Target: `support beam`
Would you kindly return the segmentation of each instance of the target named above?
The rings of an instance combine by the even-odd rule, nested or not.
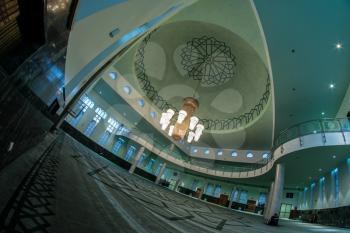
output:
[[[129,170],[129,174],[130,172],[131,174],[135,172],[134,171],[136,168],[138,164],[143,153],[145,148],[143,147],[141,147],[138,151],[134,159],[133,160],[132,164]]]
[[[197,198],[202,199],[202,197],[208,184],[207,182],[206,182],[203,187],[202,191],[199,196],[199,197]]]
[[[284,182],[285,176],[285,165],[283,164],[277,164],[276,169],[275,179],[274,184],[274,188],[273,186],[271,201],[269,205],[270,206],[269,209],[268,213],[266,216],[266,220],[269,220],[275,213],[279,214],[283,195]]]
[[[270,204],[271,206],[272,198],[272,194],[274,186],[274,182],[271,182],[270,188],[268,193],[268,197],[267,201],[265,205],[264,212],[264,219],[267,220],[267,216],[269,216]]]
[[[178,178],[177,179],[173,190],[176,191],[177,191],[178,188],[180,184],[182,175],[180,174],[182,173],[178,173]]]
[[[159,182],[161,178],[161,177],[163,174],[165,170],[167,164],[166,163],[165,161],[162,165],[161,169],[158,175],[157,176],[155,183],[158,184],[159,184]]]
[[[103,73],[105,72],[108,67],[120,59],[132,45],[136,43],[141,38],[143,34],[141,34],[141,35],[137,37],[105,63],[93,74],[84,82],[79,90],[77,90],[70,100],[66,105],[62,112],[58,117],[57,119],[51,127],[50,131],[55,132],[62,124],[69,113],[74,107],[78,102],[82,95],[88,91],[100,78]]]

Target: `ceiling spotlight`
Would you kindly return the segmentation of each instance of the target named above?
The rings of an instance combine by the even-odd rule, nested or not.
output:
[[[333,155],[332,158],[335,159],[336,157],[336,155]]]
[[[331,89],[335,88],[335,84],[331,83],[330,85],[329,83],[329,88]]]
[[[342,48],[342,44],[338,42],[336,45],[336,49],[341,49]]]
[[[321,115],[325,115],[325,112],[322,112]]]

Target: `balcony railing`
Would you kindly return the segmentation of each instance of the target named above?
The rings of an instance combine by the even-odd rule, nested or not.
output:
[[[278,148],[278,147],[287,142],[297,138],[300,138],[307,135],[316,134],[321,134],[325,139],[325,133],[340,132],[344,135],[344,132],[350,132],[350,119],[346,118],[340,118],[336,119],[324,118],[325,119],[313,120],[297,124],[290,127],[282,131],[277,137],[274,142],[274,149]]]
[[[326,133],[341,133],[345,141],[345,133],[350,132],[350,119],[346,118],[336,119],[325,119],[315,120],[304,122],[293,126],[281,132],[276,139],[271,156],[265,159],[263,159],[253,164],[248,164],[244,167],[231,165],[232,166],[217,166],[215,163],[201,164],[192,163],[191,159],[184,159],[184,154],[178,151],[172,151],[169,146],[157,141],[155,138],[145,137],[145,135],[140,136],[136,129],[129,132],[129,135],[124,135],[144,146],[154,153],[167,160],[184,168],[203,173],[218,176],[230,178],[250,177],[262,175],[263,174],[272,168],[275,160],[273,157],[273,151],[283,144],[294,139],[301,138],[306,135],[321,134],[324,141],[326,138]]]

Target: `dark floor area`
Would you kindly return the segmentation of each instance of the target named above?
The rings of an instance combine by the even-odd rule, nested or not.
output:
[[[191,198],[159,186],[137,175],[130,175],[128,172],[93,152],[61,131],[58,135],[47,134],[43,141],[25,153],[0,172],[0,187],[8,187],[0,193],[1,221],[2,232],[287,232],[350,232],[349,230],[288,221],[281,221],[281,225],[277,227],[271,227],[264,224],[262,217],[234,211]]]

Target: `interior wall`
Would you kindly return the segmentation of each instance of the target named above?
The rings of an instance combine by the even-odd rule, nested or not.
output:
[[[319,179],[311,183],[310,183],[308,187],[304,187],[304,191],[300,191],[300,200],[298,204],[299,209],[305,210],[314,209],[321,209],[334,208],[342,206],[350,206],[350,157],[349,159],[333,169],[333,170],[326,173]],[[336,185],[334,173],[334,169],[338,169],[339,185],[339,191],[336,195]],[[322,188],[321,181],[322,177],[324,177],[324,190],[325,191],[321,192]],[[314,182],[314,186],[312,189],[311,186]],[[313,189],[313,191],[310,190]]]
[[[100,2],[80,1],[77,9],[76,16],[69,38],[67,50],[65,76],[66,90],[67,98],[72,91],[77,89],[83,80],[87,78],[112,56],[123,48],[133,39],[143,32],[136,30],[149,22],[149,27],[153,27],[160,23],[163,18],[169,17],[183,7],[194,1],[173,0],[163,1],[152,0],[146,1],[132,0],[126,1],[113,1],[104,8],[100,9]],[[97,12],[93,11],[78,20],[77,19],[81,12],[87,9],[99,8]],[[146,29],[142,27],[141,31]],[[110,33],[114,34],[112,37]]]
[[[261,193],[268,193],[268,188],[263,186],[253,185],[245,185],[242,179],[242,183],[238,183],[227,181],[218,180],[212,178],[190,173],[182,168],[174,165],[168,165],[167,170],[168,170],[161,178],[168,181],[180,179],[180,186],[184,187],[191,190],[194,180],[198,180],[198,184],[197,187],[205,190],[206,184],[210,183],[214,186],[219,184],[221,187],[221,194],[224,194],[231,198],[232,190],[247,191],[248,196],[247,199],[257,201]],[[75,127],[82,132],[83,132],[96,114],[94,110],[96,107],[100,107],[107,112],[108,115],[104,121],[102,118],[90,137],[94,141],[98,142],[101,136],[105,131],[107,127],[107,121],[110,116],[118,121],[122,121],[127,128],[132,128],[135,126],[130,123],[128,125],[126,116],[124,116],[102,98],[93,88],[88,94],[87,92],[89,98],[94,101],[95,104],[94,109],[88,109]],[[155,159],[155,163],[149,173],[155,175],[155,174],[159,165],[165,161],[155,154],[148,152],[146,149],[145,154],[148,155],[142,164],[138,165],[138,167],[144,170],[151,159]],[[296,190],[284,190],[282,203],[297,206],[298,196]],[[130,146],[134,146],[136,149],[134,156],[135,156],[140,146],[133,142],[125,139],[125,142],[117,154],[115,155],[123,159]],[[106,149],[111,151],[116,141],[120,137],[112,135],[104,146]],[[286,192],[293,192],[295,196],[291,199],[286,197]],[[67,121],[71,123],[75,120],[70,116],[68,116]],[[176,170],[177,176],[173,175]],[[171,169],[175,167],[175,170]]]

